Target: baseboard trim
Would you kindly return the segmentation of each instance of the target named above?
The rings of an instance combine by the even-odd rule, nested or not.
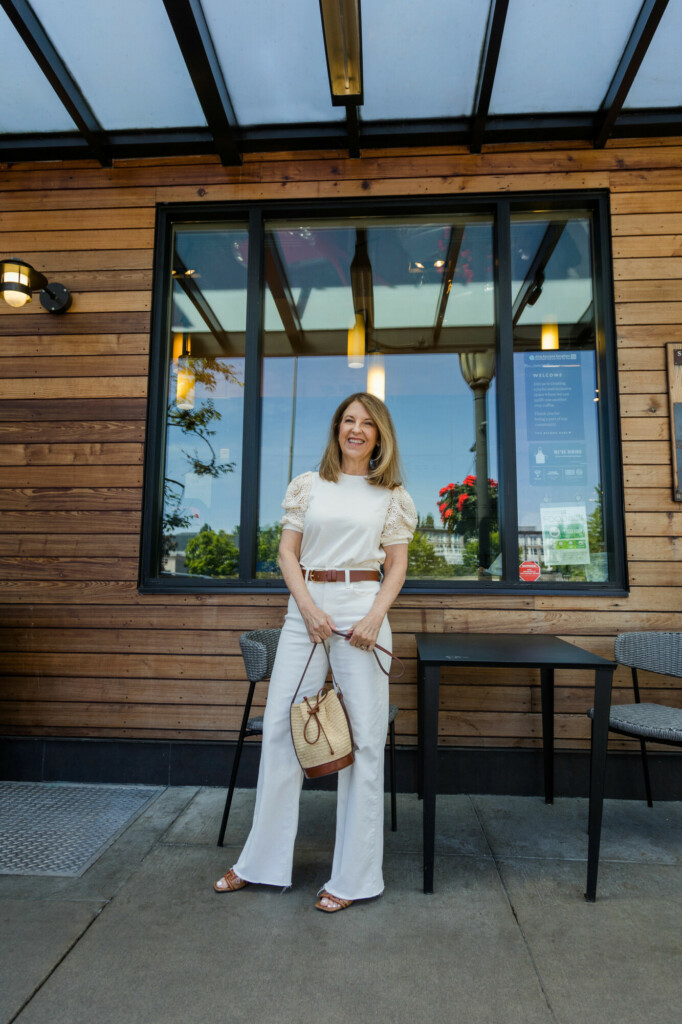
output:
[[[227,786],[236,744],[232,742],[95,739],[9,736],[0,738],[0,779],[16,781],[73,782],[89,783],[214,786]],[[543,795],[542,750],[446,747],[438,750],[438,792],[536,796]],[[611,752],[607,761],[606,797],[622,799],[642,799],[644,794],[641,764],[639,753]],[[586,751],[558,751],[555,755],[555,796],[584,797],[588,793],[589,757]],[[682,800],[682,752],[656,752],[648,755],[655,800]],[[416,747],[399,747],[396,752],[397,786],[399,792],[416,792]],[[238,787],[253,788],[257,782],[260,743],[247,743],[244,748],[237,783]],[[307,788],[334,789],[334,777],[304,783]]]

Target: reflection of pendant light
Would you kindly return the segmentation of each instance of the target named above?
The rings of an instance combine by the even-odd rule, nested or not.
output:
[[[349,329],[347,346],[348,364],[349,368],[363,368],[365,359],[365,321],[362,313],[356,313],[354,326]]]
[[[541,350],[555,350],[559,349],[559,341],[558,324],[554,323],[543,323],[541,335]]]
[[[191,365],[191,339],[190,335],[184,336],[181,332],[176,332],[173,337],[173,361],[177,366],[176,389],[176,403],[179,409],[194,409],[194,395],[196,380],[196,375]]]
[[[385,400],[385,369],[384,358],[381,353],[377,352],[369,355],[366,391],[383,401]]]
[[[348,332],[348,367],[363,368],[367,341],[371,342],[374,332],[373,275],[367,247],[367,231],[359,226],[356,230],[356,238],[354,256],[350,267],[351,287],[355,324]]]

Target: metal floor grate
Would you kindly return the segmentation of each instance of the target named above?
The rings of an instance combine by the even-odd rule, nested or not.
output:
[[[51,783],[0,782],[0,874],[21,875],[45,875],[79,877],[163,789],[158,787]]]

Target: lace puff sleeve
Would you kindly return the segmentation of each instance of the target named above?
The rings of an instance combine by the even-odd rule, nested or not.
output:
[[[383,548],[397,544],[409,543],[414,533],[417,523],[417,514],[413,500],[403,487],[393,489],[387,512],[380,543]]]
[[[296,477],[289,483],[282,506],[286,510],[281,522],[283,529],[291,529],[303,534],[305,516],[312,485],[313,476],[312,472],[307,472]]]

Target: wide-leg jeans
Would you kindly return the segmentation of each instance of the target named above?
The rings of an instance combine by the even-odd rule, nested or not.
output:
[[[374,897],[383,891],[384,752],[388,722],[388,680],[378,665],[374,654],[351,646],[344,638],[333,635],[327,643],[334,675],[344,695],[356,746],[354,763],[339,772],[335,845],[331,875],[324,887],[333,895],[350,900]],[[245,881],[287,887],[291,885],[293,858],[303,774],[295,754],[290,732],[289,706],[311,651],[311,642],[296,603],[290,599],[271,677],[264,719],[261,756],[252,829],[234,870]],[[338,630],[346,631],[369,612],[380,584],[374,580],[355,583],[306,583],[315,603],[328,613]],[[322,646],[318,644],[296,700],[319,691],[328,672],[328,661]],[[391,651],[391,631],[386,617],[379,632],[378,643]],[[390,658],[379,653],[384,668],[388,671]]]

